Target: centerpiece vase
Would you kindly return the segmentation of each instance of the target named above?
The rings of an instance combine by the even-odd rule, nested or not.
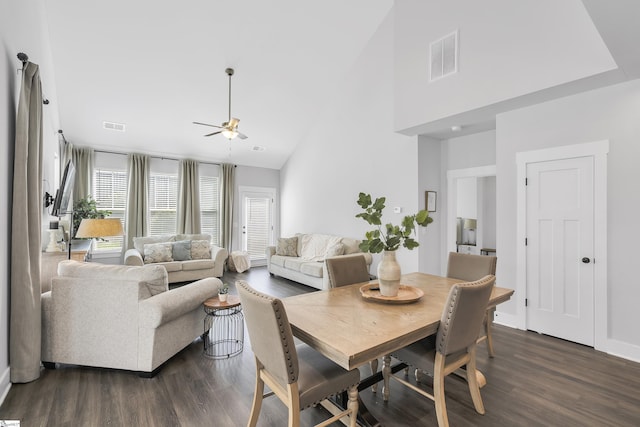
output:
[[[377,270],[380,292],[382,296],[394,297],[397,296],[400,284],[401,270],[400,266],[396,259],[396,251],[389,251],[385,250],[383,253],[382,259],[378,265]]]

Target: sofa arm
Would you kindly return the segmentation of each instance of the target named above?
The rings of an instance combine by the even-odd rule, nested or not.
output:
[[[124,263],[125,265],[136,266],[143,266],[144,264],[143,258],[139,251],[135,249],[128,249],[125,253],[124,259]]]
[[[269,271],[270,264],[270,260],[273,255],[275,255],[276,251],[276,247],[274,246],[267,246],[266,249],[266,255],[267,267]]]
[[[224,269],[225,263],[228,257],[228,253],[227,249],[218,246],[212,245],[211,248],[211,255],[214,262],[214,277],[221,277],[224,273]]]
[[[206,278],[156,295],[139,302],[139,323],[142,328],[154,329],[191,311],[202,305],[204,301],[217,295],[222,283],[218,278]]]

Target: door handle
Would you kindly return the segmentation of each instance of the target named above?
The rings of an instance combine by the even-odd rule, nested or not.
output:
[[[583,257],[581,261],[586,264],[587,264],[591,262],[590,258],[587,257]]]

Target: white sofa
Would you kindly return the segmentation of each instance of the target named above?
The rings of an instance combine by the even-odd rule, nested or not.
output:
[[[224,272],[224,266],[228,256],[228,251],[224,248],[209,244],[210,246],[210,256],[206,259],[198,259],[176,260],[172,256],[159,262],[153,262],[153,264],[164,266],[167,271],[169,283],[183,282],[196,280],[209,277],[221,277]],[[211,241],[211,236],[207,234],[180,234],[176,235],[168,235],[152,237],[136,237],[133,239],[134,247],[126,251],[123,264],[133,266],[140,266],[145,265],[145,245],[150,245],[166,243],[172,244],[180,242],[191,241]],[[147,264],[150,257],[147,257]]]
[[[362,252],[359,248],[360,240],[349,238],[313,233],[311,234],[297,234],[293,236],[295,245],[290,244],[292,238],[278,239],[278,246],[269,246],[266,250],[267,266],[271,275],[277,275],[318,289],[323,290],[329,288],[329,283],[325,259],[332,256],[345,256],[364,255],[367,265],[371,266],[372,258],[371,254]]]
[[[153,376],[164,362],[202,335],[205,315],[202,304],[205,300],[216,296],[222,283],[218,278],[203,279],[172,290],[168,290],[167,271],[160,265],[148,265],[141,267],[87,263],[70,260],[59,262],[58,277],[53,277],[51,291],[42,294],[42,360],[47,368],[55,367],[55,363],[111,368],[135,371],[144,376]]]

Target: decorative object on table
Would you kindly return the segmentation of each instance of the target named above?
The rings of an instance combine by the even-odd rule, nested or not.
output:
[[[80,223],[76,233],[76,238],[102,239],[106,237],[120,236],[124,235],[122,224],[120,219],[116,218],[100,218],[92,219],[84,218]],[[93,240],[85,257],[85,261],[92,259],[92,254]]]
[[[463,229],[467,230],[466,235],[466,244],[471,245],[476,245],[475,231],[477,227],[477,220],[472,218],[464,218]]]
[[[73,207],[73,219],[72,230],[73,234],[71,239],[80,238],[80,236],[77,236],[77,232],[83,219],[102,219],[108,217],[113,212],[106,210],[97,210],[97,202],[90,195],[85,198],[80,199],[74,202]]]
[[[371,283],[360,286],[360,292],[363,298],[367,300],[390,304],[405,304],[417,301],[425,294],[421,289],[415,287],[404,285],[399,285],[399,289],[396,296],[385,296],[381,294],[379,284],[375,283]]]
[[[364,211],[355,216],[361,218],[371,225],[376,225],[377,229],[366,232],[366,240],[362,241],[359,246],[362,252],[379,253],[384,251],[382,260],[379,264],[377,270],[381,296],[396,296],[400,285],[401,268],[395,257],[395,251],[402,246],[410,250],[420,245],[413,237],[417,225],[425,227],[433,221],[427,210],[421,210],[414,215],[408,215],[403,218],[401,225],[395,225],[388,223],[382,228],[382,213],[385,207],[386,197],[377,198],[372,202],[371,195],[360,192],[357,203]]]
[[[429,212],[436,212],[437,208],[437,192],[433,191],[425,191],[425,209]]]
[[[227,283],[223,283],[223,284],[220,288],[218,293],[218,297],[220,302],[226,302],[227,300],[229,290],[229,286]]]

